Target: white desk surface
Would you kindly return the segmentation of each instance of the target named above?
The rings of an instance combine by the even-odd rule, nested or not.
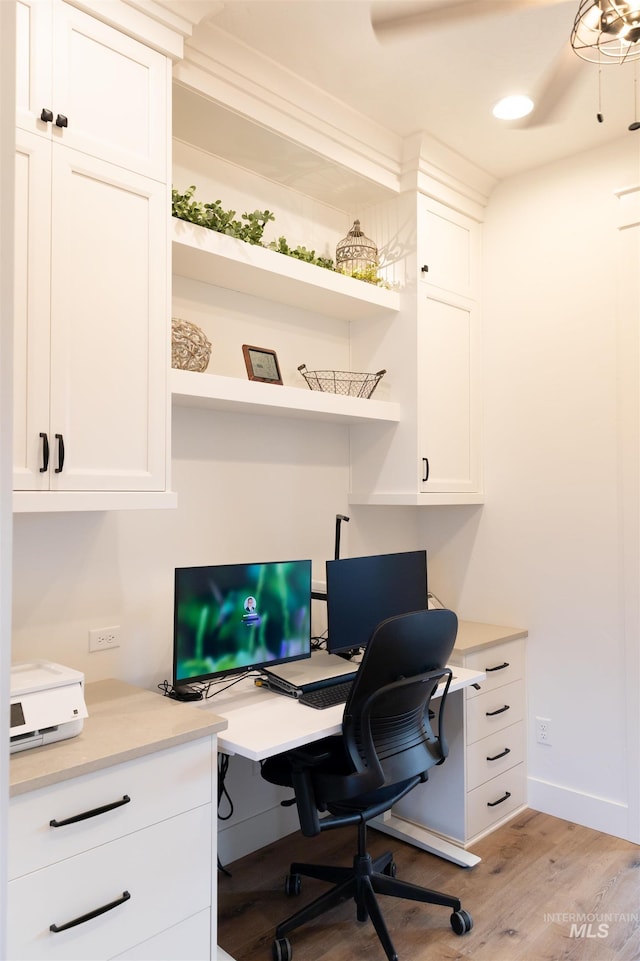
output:
[[[228,721],[227,729],[218,732],[218,750],[223,753],[240,755],[252,760],[259,761],[279,753],[340,732],[344,704],[321,710],[300,705],[295,699],[256,687],[253,678],[247,678],[201,702],[193,703],[201,710],[208,711]],[[483,672],[456,667],[449,692],[452,693],[486,677]]]

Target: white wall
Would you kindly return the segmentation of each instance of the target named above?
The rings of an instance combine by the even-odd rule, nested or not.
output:
[[[639,242],[629,275],[620,277],[617,264],[621,249],[617,189],[639,184],[639,142],[630,134],[610,146],[502,182],[490,200],[485,233],[484,360],[484,443],[486,504],[483,509],[435,510],[422,515],[422,539],[431,546],[431,580],[464,618],[528,627],[529,799],[532,807],[637,840],[637,678],[637,626],[638,580],[629,576],[629,565],[637,571],[637,528],[629,527],[637,513],[637,449],[638,265]],[[534,743],[533,717],[552,719],[552,747]]]

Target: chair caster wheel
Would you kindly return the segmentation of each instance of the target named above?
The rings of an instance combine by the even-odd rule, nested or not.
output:
[[[397,867],[396,862],[392,860],[387,864],[383,870],[384,875],[394,879],[397,875]]]
[[[301,876],[298,874],[291,874],[286,876],[285,881],[285,894],[288,896],[298,896],[301,892]]]
[[[272,957],[273,961],[291,961],[292,957],[292,950],[290,942],[288,938],[278,938],[274,940],[272,947]]]
[[[451,926],[456,935],[462,935],[469,932],[473,926],[473,921],[471,916],[466,910],[461,909],[451,914],[450,920]]]

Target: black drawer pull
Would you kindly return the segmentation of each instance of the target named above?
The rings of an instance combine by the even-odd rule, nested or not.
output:
[[[131,799],[128,795],[124,795],[121,799],[91,810],[85,811],[63,820],[52,819],[49,823],[51,827],[57,828],[71,824],[97,816],[129,803]]]
[[[487,802],[487,807],[493,807],[498,805],[506,800],[511,797],[511,793],[507,791],[504,796],[493,802]]]
[[[488,717],[496,716],[509,710],[510,706],[505,704],[503,707],[494,711],[490,712],[485,712],[485,715]]]
[[[429,461],[427,457],[423,457],[422,459],[424,467],[423,475],[422,478],[422,482],[425,483],[429,480]]]
[[[505,748],[501,753],[492,757],[488,756],[486,758],[487,761],[494,761],[503,757],[509,754],[510,753],[510,749],[509,748]]]
[[[43,466],[39,470],[42,474],[48,470],[49,458],[49,445],[48,436],[45,432],[40,432],[39,436],[43,441]]]
[[[64,115],[58,114],[55,121],[56,125],[60,128],[64,128],[68,127],[68,118]]]
[[[59,933],[86,922],[95,918],[113,909],[129,900],[132,897],[128,891],[124,891],[121,897],[107,904],[79,917],[59,926],[55,924],[51,924],[49,930],[54,933]]]
[[[490,667],[485,668],[485,673],[488,673],[496,671],[502,670],[510,666],[509,662],[504,662],[497,666],[488,668]]]
[[[65,452],[64,443],[64,439],[62,434],[56,433],[55,436],[58,442],[58,466],[54,470],[55,473],[59,473],[62,472],[64,466]]]
[[[53,121],[53,114],[51,110],[47,108],[43,108],[41,112],[40,118],[43,122],[48,123]]]

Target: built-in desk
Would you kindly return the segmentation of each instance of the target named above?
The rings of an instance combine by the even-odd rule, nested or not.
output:
[[[340,732],[344,705],[338,705],[321,711],[300,705],[295,699],[257,687],[250,677],[198,704],[204,710],[213,710],[227,721],[227,728],[218,735],[219,751],[230,754],[236,754],[256,761]],[[412,823],[395,813],[389,813],[382,818],[372,822],[372,826],[457,863],[467,866],[477,863],[478,857],[430,833],[423,823]],[[482,671],[474,668],[455,667],[448,698],[449,711],[461,716],[463,709],[463,692],[473,684],[483,681],[485,676]],[[318,652],[312,656],[320,660],[327,655]]]
[[[342,705],[322,711],[301,706],[294,700],[257,687],[249,677],[201,703],[182,704],[118,681],[96,682],[85,687],[89,716],[79,737],[13,755],[10,762],[9,899],[9,958],[84,959],[91,957],[157,957],[183,959],[186,944],[192,961],[209,959],[216,932],[216,749],[256,761],[341,730]],[[507,735],[522,739],[524,722],[511,707],[523,713],[524,630],[461,621],[452,660],[454,673],[446,722],[450,756],[428,783],[415,789],[402,803],[411,802],[412,810],[397,809],[374,825],[379,829],[465,866],[479,860],[465,847],[524,804],[524,761],[516,746],[498,749]],[[496,804],[483,793],[500,791],[503,776],[520,785],[499,808],[498,819],[478,830],[474,810]],[[72,939],[48,929],[114,899],[119,905],[87,925],[71,928]],[[62,829],[51,828],[50,823],[126,799],[115,808]],[[482,726],[482,715],[500,719],[487,731]],[[166,856],[174,849],[182,852],[179,860]],[[481,764],[498,765],[488,773]],[[218,959],[229,958],[218,948]],[[121,901],[126,890],[132,898]]]
[[[201,702],[194,702],[204,711],[212,711],[227,722],[227,728],[218,734],[218,747],[220,751],[231,755],[236,754],[255,761],[261,760],[341,731],[344,704],[321,710],[303,706],[294,699],[256,686],[253,678],[247,678]],[[483,673],[474,669],[456,668],[449,690],[450,696],[484,677]],[[321,659],[326,656],[321,651],[311,656]]]
[[[474,842],[526,806],[524,647],[527,631],[516,627],[461,621],[451,661],[455,678],[451,686],[446,721],[449,758],[426,784],[418,787],[373,827],[468,868],[480,860],[469,848]],[[229,727],[219,735],[219,750],[257,761],[341,730],[342,705],[322,711],[305,708],[289,698],[257,688],[248,679],[201,705],[226,718]]]

